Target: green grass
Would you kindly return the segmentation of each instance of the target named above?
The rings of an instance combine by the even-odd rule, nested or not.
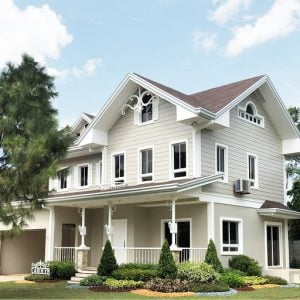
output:
[[[30,284],[18,284],[11,282],[7,282],[5,283],[0,283],[0,299],[156,299],[158,298],[147,297],[143,297],[129,293],[99,293],[90,291],[87,289],[66,289],[66,282]],[[195,297],[195,296],[187,298],[188,297],[174,298],[177,299],[207,299],[211,300],[216,299],[260,299],[300,299],[300,288],[270,288],[266,289],[263,289],[250,292],[240,292],[234,296],[224,297]],[[166,299],[165,297],[160,299]]]

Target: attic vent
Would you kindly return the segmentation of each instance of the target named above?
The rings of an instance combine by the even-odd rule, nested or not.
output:
[[[245,106],[244,108],[240,107],[238,107],[238,118],[239,118],[259,126],[262,127],[264,127],[264,118],[261,116],[257,114],[257,110],[253,102],[248,102]]]

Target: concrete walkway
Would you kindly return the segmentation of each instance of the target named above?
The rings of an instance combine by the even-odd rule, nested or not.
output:
[[[28,274],[12,274],[10,275],[0,275],[0,282],[2,282],[17,281],[24,280],[24,277]]]

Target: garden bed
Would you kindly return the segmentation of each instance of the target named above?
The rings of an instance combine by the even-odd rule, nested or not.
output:
[[[154,297],[168,297],[166,298],[175,297],[183,297],[192,296],[195,294],[192,292],[178,292],[166,293],[153,291],[145,289],[139,289],[135,290],[132,290],[131,293],[136,295]]]

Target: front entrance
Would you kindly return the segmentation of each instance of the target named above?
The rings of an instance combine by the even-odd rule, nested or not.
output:
[[[118,264],[125,263],[126,263],[127,257],[126,249],[125,249],[127,245],[127,219],[114,219],[116,220],[112,220],[113,231],[112,240],[112,246],[114,249],[116,259]]]
[[[268,224],[266,227],[266,237],[267,257],[267,261],[268,267],[277,267],[281,266],[281,225],[273,224]]]
[[[177,247],[181,248],[185,248],[181,251],[180,256],[180,261],[184,261],[189,260],[190,253],[189,252],[190,250],[186,248],[190,248],[190,221],[177,221],[178,227],[176,237],[176,241]],[[172,236],[169,229],[168,222],[169,221],[164,221],[164,237],[168,242],[170,246],[172,242]]]

